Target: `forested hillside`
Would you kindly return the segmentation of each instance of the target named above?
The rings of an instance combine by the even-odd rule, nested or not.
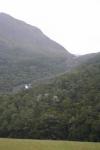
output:
[[[43,34],[41,30],[22,21],[16,19],[6,14],[2,13],[0,13],[0,92],[12,92],[14,87],[18,87],[27,83],[31,83],[33,81],[39,80],[45,78],[50,77],[56,74],[61,73],[69,69],[72,65],[71,65],[73,60],[75,56],[71,54],[63,47]]]
[[[5,93],[21,91],[20,90],[22,86],[23,88],[25,84],[31,84],[40,80],[44,80],[47,78],[51,78],[55,76],[68,71],[82,63],[83,63],[88,59],[95,56],[94,55],[94,54],[77,57],[74,55],[68,52],[65,48],[49,38],[45,35],[43,34],[41,30],[34,26],[32,26],[22,21],[16,19],[6,14],[2,13],[0,13],[0,93]]]
[[[33,88],[24,91],[17,94],[11,95],[5,95],[0,96],[0,137],[9,137],[24,138],[47,139],[64,139],[71,140],[94,141],[100,141],[100,55],[99,53],[87,61],[82,65],[70,73],[65,74],[56,78],[56,79],[52,80],[47,83],[38,85],[34,85]]]

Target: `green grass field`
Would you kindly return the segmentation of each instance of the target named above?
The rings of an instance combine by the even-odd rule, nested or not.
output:
[[[0,139],[0,150],[100,150],[100,143],[84,142],[76,142],[62,141],[42,140],[29,140],[13,139]]]

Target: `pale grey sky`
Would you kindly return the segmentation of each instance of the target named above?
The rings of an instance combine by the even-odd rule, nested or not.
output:
[[[17,18],[26,22],[30,24],[38,27],[48,36],[62,45],[69,51],[72,53],[77,54],[83,54],[96,52],[100,51],[100,0],[0,0],[0,12],[4,12],[9,14],[16,18]]]

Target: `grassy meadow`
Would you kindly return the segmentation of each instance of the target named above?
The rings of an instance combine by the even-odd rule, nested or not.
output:
[[[0,139],[0,150],[100,150],[100,143],[86,142],[74,142],[64,141],[60,141],[44,140],[29,140],[13,139]]]

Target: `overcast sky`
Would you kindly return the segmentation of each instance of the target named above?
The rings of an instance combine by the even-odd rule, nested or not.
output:
[[[17,18],[35,26],[39,27],[45,34],[62,45],[69,51],[72,53],[77,54],[82,54],[95,52],[100,51],[100,0],[0,0],[0,12],[4,12],[9,14],[16,18]]]

